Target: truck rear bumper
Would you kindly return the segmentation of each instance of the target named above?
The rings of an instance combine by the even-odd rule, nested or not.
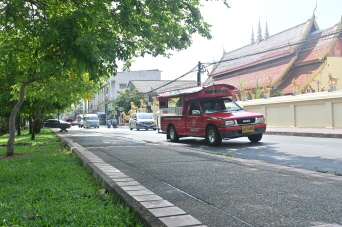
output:
[[[248,133],[242,133],[242,130],[225,131],[221,131],[219,132],[221,137],[224,138],[231,138],[244,137],[257,134],[265,133],[266,129],[266,127],[261,127],[259,128],[255,128],[254,132]]]

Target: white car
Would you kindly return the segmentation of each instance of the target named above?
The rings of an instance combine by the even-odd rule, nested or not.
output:
[[[133,113],[129,121],[129,126],[130,130],[133,130],[134,128],[138,130],[143,129],[147,130],[150,129],[156,130],[157,129],[157,125],[155,120],[154,119],[151,114],[147,113]]]

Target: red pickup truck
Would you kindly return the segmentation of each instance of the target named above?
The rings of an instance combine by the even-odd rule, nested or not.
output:
[[[220,145],[223,139],[229,139],[241,137],[247,137],[252,142],[259,142],[263,134],[266,130],[265,118],[262,114],[253,112],[246,111],[232,100],[234,93],[235,87],[225,84],[218,84],[205,87],[196,87],[163,93],[158,96],[160,112],[160,126],[161,132],[167,134],[167,139],[173,142],[177,142],[182,137],[205,137],[209,145],[215,146]]]

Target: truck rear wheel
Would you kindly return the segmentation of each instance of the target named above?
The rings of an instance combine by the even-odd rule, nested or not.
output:
[[[248,139],[252,142],[259,142],[262,138],[263,134],[261,132],[260,134],[257,134],[249,136],[248,135]]]
[[[177,142],[179,141],[179,137],[174,126],[170,126],[168,130],[168,134],[171,142]]]
[[[222,138],[219,133],[216,127],[214,126],[209,126],[207,130],[206,137],[206,139],[209,145],[213,146],[217,146],[221,144],[222,140]]]

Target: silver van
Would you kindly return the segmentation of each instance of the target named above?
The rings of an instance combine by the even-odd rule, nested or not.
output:
[[[84,116],[83,122],[84,128],[91,128],[89,127],[99,128],[100,123],[99,118],[97,114],[84,114],[83,118]]]

